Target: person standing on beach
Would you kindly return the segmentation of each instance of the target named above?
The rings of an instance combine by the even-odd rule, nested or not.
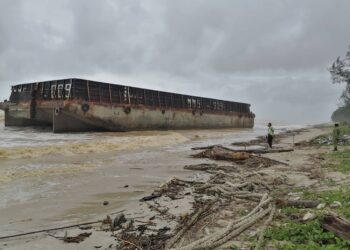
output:
[[[271,123],[268,123],[268,132],[267,139],[269,147],[272,148],[272,143],[274,135],[274,130]]]
[[[333,144],[334,148],[333,151],[337,151],[337,145],[339,141],[340,134],[340,130],[339,125],[338,123],[335,123],[333,131],[332,140],[333,138]]]

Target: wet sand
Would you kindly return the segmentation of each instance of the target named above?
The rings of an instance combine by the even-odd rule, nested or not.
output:
[[[128,201],[136,200],[160,183],[172,176],[186,177],[192,173],[183,169],[183,165],[192,164],[200,160],[188,157],[192,153],[190,148],[194,146],[208,145],[212,143],[229,143],[233,140],[250,139],[258,134],[248,129],[244,130],[235,129],[231,130],[200,130],[122,133],[121,136],[117,133],[102,134],[103,138],[97,141],[75,142],[58,145],[0,148],[0,196],[0,236],[21,232],[88,220],[111,211]],[[107,200],[111,203],[107,206],[102,206],[103,200]],[[128,184],[128,188],[123,187]]]
[[[123,146],[114,150],[110,142],[101,150],[67,152],[59,150],[63,145],[57,148],[56,153],[49,151],[42,154],[12,156],[0,158],[1,168],[2,173],[7,173],[8,178],[3,178],[0,188],[0,192],[3,202],[0,207],[0,231],[2,236],[100,219],[111,213],[117,212],[124,209],[136,212],[139,208],[139,198],[149,193],[161,183],[173,176],[184,178],[195,175],[195,172],[183,169],[184,165],[196,164],[211,161],[203,159],[194,159],[188,156],[192,153],[190,148],[194,146],[204,146],[212,144],[227,144],[244,139],[249,140],[265,132],[264,130],[254,134],[252,130],[219,130],[215,131],[193,130],[193,131],[152,132],[153,138],[143,144],[132,140],[133,147]],[[37,235],[32,237],[7,241],[3,247],[17,249],[29,249],[25,241],[30,241],[36,249],[46,249],[45,245],[50,243],[51,249],[59,249],[63,246],[56,239],[41,235]],[[312,131],[295,139],[295,142],[319,134],[320,130],[310,130]],[[29,164],[38,167],[25,171],[12,169]],[[87,246],[93,247],[94,241],[88,241],[84,244],[79,244],[79,248],[83,249]],[[65,245],[65,249],[77,249],[76,246]],[[108,240],[97,234],[93,237],[101,237],[101,241]],[[102,205],[104,201],[110,202],[107,206]]]

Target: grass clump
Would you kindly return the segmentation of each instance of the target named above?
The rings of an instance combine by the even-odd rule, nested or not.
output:
[[[346,149],[343,151],[337,151],[324,154],[325,160],[326,158],[326,163],[322,165],[325,168],[327,168],[344,173],[349,172],[350,170],[350,149]]]
[[[265,236],[268,241],[280,249],[285,250],[308,250],[325,249],[329,250],[344,249],[350,249],[350,241],[346,241],[334,235],[333,233],[323,230],[321,223],[317,220],[304,223],[294,222],[289,222],[280,226],[275,227],[268,229]]]
[[[321,200],[325,204],[329,205],[337,201],[341,203],[340,207],[334,209],[334,211],[342,215],[348,219],[350,219],[350,187],[341,187],[341,188],[334,190],[330,190],[324,191],[317,193],[306,191],[302,194],[305,199],[317,199]]]
[[[341,134],[344,135],[350,135],[350,125],[348,124],[344,125],[342,125],[340,126]]]

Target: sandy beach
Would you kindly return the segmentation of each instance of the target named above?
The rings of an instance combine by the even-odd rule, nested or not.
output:
[[[190,150],[193,145],[202,146],[210,146],[210,141],[218,135],[212,133],[208,141],[203,142],[198,138],[208,138],[208,133],[204,131],[182,132],[182,137],[168,132],[164,132],[163,146],[148,147],[130,151],[124,150],[109,152],[100,152],[90,157],[89,154],[84,154],[84,162],[90,163],[82,166],[79,162],[81,155],[72,154],[68,157],[55,157],[57,163],[66,163],[66,167],[55,172],[29,172],[25,178],[29,179],[42,175],[43,181],[54,181],[59,184],[49,191],[50,195],[40,188],[40,181],[37,188],[41,191],[34,196],[24,202],[11,202],[1,209],[1,216],[0,220],[2,236],[9,235],[103,219],[110,213],[112,217],[122,211],[127,218],[132,218],[141,221],[148,221],[151,217],[156,216],[156,212],[150,210],[147,204],[139,202],[140,198],[148,194],[172,177],[189,180],[206,181],[210,176],[206,173],[184,169],[184,165],[203,164],[213,163],[211,159],[201,159],[189,157],[194,152]],[[48,246],[52,249],[92,249],[96,246],[102,246],[106,250],[111,244],[115,244],[115,239],[110,237],[110,232],[94,230],[92,235],[83,242],[76,244],[68,244],[61,241],[44,233],[2,240],[0,247],[4,249],[44,249]],[[305,174],[301,175],[295,170],[310,163],[310,155],[318,153],[321,149],[297,149],[292,152],[273,154],[266,154],[269,158],[288,163],[288,167],[278,165],[262,170],[271,173],[275,176],[286,175],[295,186],[305,188],[315,183]],[[184,199],[173,201],[168,198],[160,197],[159,202],[171,208],[169,212],[176,217],[192,211],[193,196],[189,196]],[[295,136],[286,136],[275,146],[291,148],[293,142],[307,141],[326,132],[325,129],[310,128]],[[18,158],[9,157],[1,160],[6,166],[28,160],[27,156]],[[58,237],[63,235],[67,232],[70,236],[82,231],[74,227],[73,229],[50,231]],[[43,163],[52,161],[53,155],[41,154],[39,159],[37,154],[30,161],[36,160]],[[175,228],[177,219],[172,225],[161,219],[155,219],[156,228],[164,226]],[[232,131],[220,131],[219,133],[232,133]],[[166,143],[164,138],[176,143]],[[200,143],[187,143],[192,140]],[[2,190],[2,194],[6,194],[7,190]],[[103,158],[103,165],[98,163]],[[69,189],[63,188],[70,184]],[[108,201],[108,206],[102,203]],[[99,171],[95,171],[97,165]],[[84,171],[80,171],[82,167]]]
[[[22,130],[14,128],[2,128],[3,140],[0,149],[0,231],[2,236],[20,233],[47,228],[56,227],[98,219],[118,210],[135,206],[140,198],[171,177],[176,176],[183,178],[193,175],[193,171],[184,170],[182,166],[206,160],[196,160],[189,157],[193,146],[205,146],[215,142],[223,144],[243,139],[248,140],[263,133],[263,129],[251,130],[250,129],[174,131],[115,133],[98,133],[55,135],[45,131],[27,130]],[[21,247],[14,240],[15,248]],[[104,201],[110,202],[107,206],[103,206]]]

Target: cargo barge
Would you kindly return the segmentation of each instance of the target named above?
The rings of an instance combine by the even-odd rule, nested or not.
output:
[[[66,79],[20,84],[12,86],[10,99],[0,103],[0,109],[5,110],[5,126],[51,126],[54,133],[65,132],[98,131],[123,131],[144,130],[210,128],[253,128],[255,115],[250,110],[250,104],[165,92],[88,80],[74,78]]]

